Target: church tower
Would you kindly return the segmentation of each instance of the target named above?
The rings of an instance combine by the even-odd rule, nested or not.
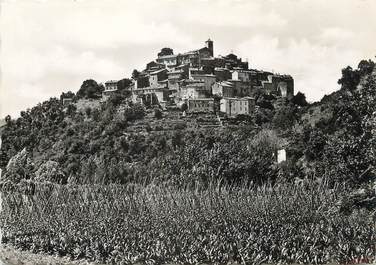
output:
[[[206,47],[210,50],[210,54],[213,58],[214,55],[213,42],[210,38],[204,43],[206,43]]]

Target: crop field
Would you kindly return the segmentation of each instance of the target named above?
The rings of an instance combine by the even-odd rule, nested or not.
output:
[[[133,185],[81,186],[42,184],[32,184],[3,187],[3,214],[1,218],[1,226],[3,230],[3,243],[12,245],[19,249],[68,257],[72,259],[83,259],[111,264],[131,264],[135,263],[158,264],[170,263],[181,264],[213,263],[220,264],[235,262],[244,264],[309,263],[314,264],[334,262],[347,263],[357,260],[371,262],[375,256],[376,235],[371,213],[364,210],[358,210],[349,215],[340,214],[336,205],[344,193],[341,187],[330,189],[323,185],[313,184],[255,188],[212,187],[205,190],[181,190],[150,185],[146,187]]]

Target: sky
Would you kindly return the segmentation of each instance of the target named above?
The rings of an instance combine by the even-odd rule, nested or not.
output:
[[[172,47],[176,53],[204,47],[206,39],[211,38],[214,42],[214,55],[226,55],[231,52],[248,61],[251,68],[292,75],[295,82],[295,92],[302,91],[310,102],[319,100],[325,95],[339,89],[337,82],[341,74],[341,69],[349,65],[355,68],[361,59],[375,59],[376,51],[376,0],[370,0],[102,0],[1,0],[0,25],[1,46],[0,51],[1,82],[0,87],[0,117],[7,115],[18,116],[20,112],[54,96],[58,97],[64,91],[77,91],[84,80],[93,78],[98,82],[129,77],[134,69],[143,70],[147,62],[153,61],[162,47]]]

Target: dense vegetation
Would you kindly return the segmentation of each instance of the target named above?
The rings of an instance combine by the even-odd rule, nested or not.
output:
[[[5,234],[4,241],[20,248],[57,255],[67,255],[74,259],[80,258],[113,264],[166,264],[197,264],[208,263],[225,264],[229,262],[236,262],[244,264],[255,264],[266,263],[271,264],[296,262],[312,264],[334,262],[342,263],[359,261],[370,262],[375,254],[374,244],[376,240],[373,224],[368,211],[360,210],[349,216],[339,214],[335,204],[343,195],[341,187],[329,189],[325,186],[308,182],[303,185],[279,185],[273,188],[266,186],[259,188],[210,188],[202,191],[194,190],[179,190],[151,185],[146,188],[136,185],[123,186],[115,185],[60,186],[44,184],[33,187],[19,185],[16,189],[24,192],[7,192],[4,197],[6,207],[4,211]],[[35,196],[25,198],[22,194],[29,193],[32,188]]]
[[[362,61],[357,69],[345,68],[339,83],[343,85],[341,90],[323,98],[321,102],[308,106],[304,94],[298,93],[292,100],[280,99],[255,91],[255,95],[259,109],[252,118],[237,117],[242,125],[208,129],[198,129],[192,126],[192,120],[203,120],[206,116],[177,118],[178,112],[163,113],[158,109],[145,110],[140,104],[132,104],[123,88],[120,94],[113,96],[99,108],[88,107],[79,111],[75,105],[63,106],[59,100],[51,99],[29,110],[21,112],[21,117],[15,120],[8,117],[2,132],[3,146],[0,156],[0,167],[5,169],[5,180],[16,181],[23,179],[38,180],[41,167],[58,172],[59,177],[42,179],[63,184],[68,183],[88,184],[93,183],[168,182],[187,185],[195,179],[205,186],[210,179],[218,179],[231,184],[249,182],[283,181],[307,177],[321,177],[329,179],[331,183],[346,182],[358,186],[374,178],[375,136],[374,132],[376,104],[375,76],[371,74],[375,64],[371,61]],[[92,80],[86,80],[77,93],[75,100],[96,98],[103,87]],[[275,166],[274,152],[281,147],[287,148],[289,161],[280,167]],[[25,148],[25,152],[16,167],[5,167],[10,159]],[[129,78],[118,81],[124,87],[130,84]]]
[[[15,120],[8,116],[2,129],[3,146],[0,152],[0,167],[4,170],[0,186],[4,194],[5,213],[2,218],[2,226],[5,232],[4,241],[21,248],[111,263],[149,262],[153,263],[176,262],[184,263],[237,261],[242,263],[277,262],[323,263],[331,261],[345,262],[361,257],[374,257],[375,234],[372,225],[376,200],[369,188],[375,180],[376,136],[376,78],[373,61],[362,61],[357,69],[345,68],[339,81],[342,89],[313,104],[307,104],[304,94],[298,93],[291,100],[276,98],[261,91],[254,92],[258,107],[254,115],[223,119],[225,126],[205,126],[218,120],[213,114],[183,116],[181,108],[164,112],[157,108],[132,103],[125,88],[131,83],[129,79],[119,80],[120,92],[99,105],[98,98],[104,87],[93,80],[86,80],[77,93],[65,93],[60,98],[73,97],[74,104],[64,106],[61,99],[51,99],[21,113],[21,117]],[[276,151],[282,148],[287,150],[288,160],[280,164],[276,164]],[[361,198],[348,196],[357,188],[362,188]]]

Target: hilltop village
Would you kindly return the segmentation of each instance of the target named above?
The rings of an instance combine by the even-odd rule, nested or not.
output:
[[[186,112],[192,112],[209,113],[214,111],[215,101],[219,101],[219,111],[230,116],[235,116],[241,114],[249,115],[255,110],[255,100],[253,96],[256,91],[261,89],[265,94],[272,94],[278,98],[292,98],[294,94],[294,79],[289,75],[282,75],[249,68],[249,64],[231,53],[226,56],[214,57],[214,42],[208,38],[203,48],[187,52],[175,54],[172,48],[163,48],[158,54],[156,59],[146,64],[146,69],[133,75],[131,84],[126,88],[131,94],[132,101],[144,104],[149,106],[158,105],[165,109],[170,107],[186,105]],[[103,100],[107,99],[118,90],[118,80],[105,81],[105,88],[102,95]]]

